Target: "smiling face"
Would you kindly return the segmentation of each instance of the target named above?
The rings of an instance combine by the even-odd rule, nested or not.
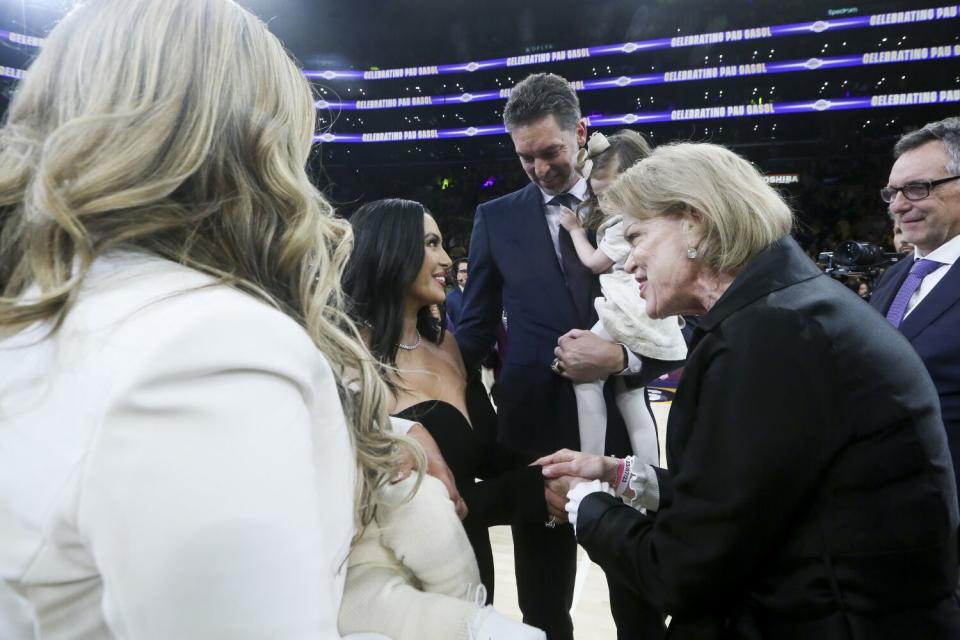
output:
[[[624,237],[633,247],[625,265],[626,271],[632,274],[639,285],[639,293],[645,300],[647,314],[653,318],[664,318],[672,315],[702,313],[702,306],[693,293],[698,271],[698,262],[687,257],[690,221],[686,216],[658,216],[642,220],[624,214]]]
[[[408,303],[417,308],[422,308],[430,305],[444,303],[446,296],[445,284],[446,280],[446,273],[451,265],[451,260],[442,246],[442,237],[439,229],[433,217],[428,214],[424,214],[424,257],[422,265],[408,293]]]
[[[562,130],[553,115],[549,115],[528,125],[516,126],[510,133],[517,154],[524,169],[531,181],[550,195],[557,195],[569,189],[577,180],[575,169],[575,161],[578,150],[586,142],[586,125],[582,119],[574,130],[566,131]]]
[[[926,255],[960,233],[960,181],[954,181],[934,187],[925,199],[914,201],[907,200],[899,191],[888,207],[894,222],[902,231],[900,241],[913,244],[921,255]],[[942,142],[932,141],[902,154],[893,165],[889,178],[888,186],[899,187],[916,182],[933,181],[950,176],[946,168],[950,158]]]

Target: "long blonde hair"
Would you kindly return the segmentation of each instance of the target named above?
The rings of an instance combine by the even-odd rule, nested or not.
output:
[[[356,518],[360,529],[375,516],[375,489],[400,468],[400,449],[413,450],[407,441],[388,434],[387,391],[344,308],[339,281],[353,242],[348,223],[334,217],[331,207],[308,179],[306,169],[316,120],[311,89],[300,71],[262,22],[229,0],[91,0],[78,7],[54,29],[14,96],[0,136],[0,331],[9,335],[41,320],[57,330],[74,303],[93,260],[113,248],[145,251],[215,276],[219,282],[249,292],[300,322],[339,374],[340,393],[357,456]]]

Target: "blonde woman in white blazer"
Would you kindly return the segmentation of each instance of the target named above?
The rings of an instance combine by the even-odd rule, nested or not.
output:
[[[0,141],[0,526],[0,631],[14,637],[90,639],[339,638],[336,625],[348,552],[354,534],[373,519],[376,487],[418,456],[405,440],[388,434],[384,387],[342,310],[338,282],[350,245],[349,226],[335,218],[304,172],[314,128],[314,106],[304,77],[262,23],[228,0],[89,0],[54,29],[14,96]]]

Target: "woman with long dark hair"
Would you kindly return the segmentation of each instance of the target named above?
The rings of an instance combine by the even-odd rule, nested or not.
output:
[[[533,457],[507,451],[496,445],[496,416],[477,373],[467,371],[456,342],[429,313],[429,306],[443,303],[445,295],[444,278],[451,262],[443,248],[441,234],[433,217],[417,202],[390,198],[362,206],[351,218],[356,243],[343,278],[344,293],[349,297],[351,312],[382,368],[393,394],[392,415],[422,423],[432,435],[453,472],[459,491],[470,511],[462,523],[477,559],[488,602],[493,600],[493,561],[487,528],[494,525],[546,521],[549,516],[543,480],[537,468],[527,466]]]

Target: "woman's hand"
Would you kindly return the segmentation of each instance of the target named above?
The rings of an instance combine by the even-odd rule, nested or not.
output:
[[[427,463],[426,473],[440,480],[446,487],[449,497],[454,503],[457,515],[462,520],[467,516],[468,508],[459,493],[452,473],[441,453],[437,444],[428,431],[421,424],[414,424],[406,434],[418,443],[424,451]]]
[[[582,225],[577,215],[572,210],[565,206],[561,206],[561,213],[559,219],[560,225],[570,233],[572,233],[578,229],[582,230]]]
[[[612,485],[616,482],[619,460],[615,458],[585,453],[564,449],[537,460],[532,464],[541,466],[543,476],[547,478],[560,478],[564,476],[571,476],[588,480],[597,479]]]

